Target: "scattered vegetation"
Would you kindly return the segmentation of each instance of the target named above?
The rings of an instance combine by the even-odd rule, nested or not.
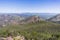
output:
[[[60,40],[60,24],[53,23],[44,21],[41,21],[37,23],[32,23],[21,25],[7,25],[6,27],[0,28],[0,37],[7,37],[8,33],[10,33],[14,36],[13,37],[18,35],[22,35],[25,36],[26,40]]]

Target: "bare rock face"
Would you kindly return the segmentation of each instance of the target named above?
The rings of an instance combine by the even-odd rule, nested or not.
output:
[[[40,20],[44,20],[43,19],[36,15],[31,15],[33,16],[25,17],[20,15],[12,14],[14,15],[10,14],[0,14],[0,27],[4,27],[8,25],[12,25],[10,24],[15,25],[17,24],[18,25],[22,24],[31,23],[39,22]]]
[[[32,23],[39,21],[39,20],[38,16],[33,16],[27,21],[30,22],[34,22]]]
[[[0,14],[0,27],[5,27],[6,25],[13,24],[19,24],[20,21],[24,19],[24,17],[14,14],[13,15],[11,14]]]
[[[55,22],[60,21],[60,14],[59,14],[47,20],[50,21],[54,21]]]
[[[25,20],[27,23],[32,23],[39,22],[40,21],[40,17],[38,16],[32,16],[28,18]]]
[[[21,36],[17,36],[12,39],[16,40],[26,40],[25,37],[20,35]]]

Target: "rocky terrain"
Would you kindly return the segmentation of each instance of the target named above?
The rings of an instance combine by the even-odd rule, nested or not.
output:
[[[54,16],[47,20],[49,21],[57,23],[60,23],[60,14],[58,14]]]
[[[23,24],[34,22],[32,23],[37,22],[41,20],[45,20],[39,16],[35,15],[32,15],[28,17],[22,16],[19,15],[21,14],[0,14],[0,27],[3,27],[7,25],[16,24],[20,24],[18,25]]]
[[[13,24],[14,25],[14,24],[18,24],[19,26],[20,24],[26,24],[26,23],[34,23],[34,22],[38,22],[42,20],[45,20],[46,21],[47,20],[47,21],[58,22],[60,21],[60,14],[57,15],[56,14],[48,14],[48,13],[46,13],[44,14],[44,13],[33,13],[33,14],[32,13],[22,13],[22,14],[19,14],[17,13],[15,14],[15,13],[13,14],[11,13],[10,14],[7,13],[7,14],[4,14],[4,13],[3,14],[0,14],[0,27],[4,27],[8,25],[10,25]],[[56,15],[56,16],[55,16]]]
[[[32,15],[28,14],[31,16],[29,16],[25,14],[24,15],[20,14],[0,14],[0,39],[2,40],[6,40],[4,39],[10,38],[16,40],[60,40],[60,24],[54,23],[52,23],[58,21],[59,23],[60,19],[60,15],[55,16],[55,15],[47,20],[45,19],[43,19],[42,15],[41,17],[38,15]],[[12,34],[12,38],[11,35],[9,38],[8,34],[11,33]],[[44,17],[45,17],[45,16],[44,15]],[[47,18],[48,18],[48,17],[47,16]]]
[[[19,24],[21,20],[24,20],[24,17],[16,15],[17,14],[12,15],[14,14],[0,14],[0,27],[5,26],[11,24]]]

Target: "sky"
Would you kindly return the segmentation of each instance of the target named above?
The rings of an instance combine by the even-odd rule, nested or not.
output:
[[[33,13],[60,13],[60,0],[0,0],[0,13],[24,13],[28,12]]]

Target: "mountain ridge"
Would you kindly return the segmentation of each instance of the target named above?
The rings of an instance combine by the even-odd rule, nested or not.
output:
[[[53,16],[57,14],[53,14],[43,13],[25,13],[17,14],[19,13],[14,14],[16,13],[12,14],[13,13],[9,14],[0,14],[0,26],[4,26],[10,24],[25,24],[29,22],[29,21],[32,22],[33,22],[34,21],[34,23],[37,18],[40,22],[40,20],[45,20],[49,18],[47,17],[51,18],[49,17]],[[34,17],[37,16],[39,17]],[[27,21],[26,22],[26,20],[27,20]],[[33,20],[33,21],[32,21],[32,20]]]
[[[60,14],[58,14],[54,16],[47,20],[52,21],[60,21]]]

